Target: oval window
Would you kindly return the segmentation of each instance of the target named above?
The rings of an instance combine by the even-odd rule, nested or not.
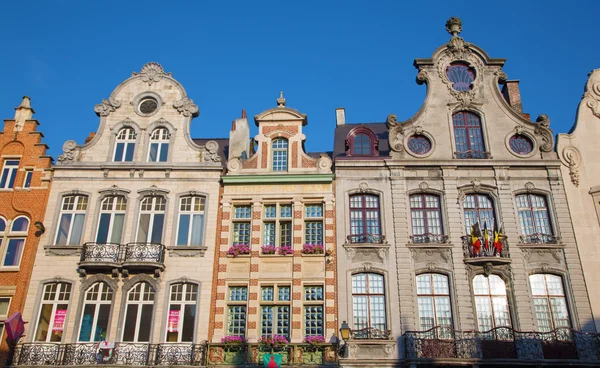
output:
[[[527,155],[533,151],[533,143],[531,139],[525,135],[521,134],[516,134],[511,137],[509,141],[509,145],[512,151],[520,155]]]
[[[409,150],[415,154],[420,155],[424,155],[431,151],[432,145],[430,139],[423,135],[414,135],[409,138],[407,145]]]
[[[476,77],[474,68],[463,62],[458,62],[450,64],[446,71],[447,78],[452,82],[452,88],[457,91],[470,91],[472,88],[472,84]]]

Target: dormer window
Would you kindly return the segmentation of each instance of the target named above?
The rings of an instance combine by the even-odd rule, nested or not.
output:
[[[288,171],[288,141],[283,138],[278,138],[272,141],[272,165],[273,171]]]
[[[116,162],[131,162],[133,161],[136,136],[135,130],[131,127],[125,127],[121,128],[117,134],[116,139],[115,149],[113,161]]]
[[[168,129],[163,127],[155,128],[150,137],[150,146],[148,158],[148,162],[166,162],[168,154],[169,146],[170,134]]]
[[[348,134],[346,141],[346,145],[347,149],[346,154],[349,156],[378,156],[378,141],[376,135],[368,128],[361,126],[351,130]]]

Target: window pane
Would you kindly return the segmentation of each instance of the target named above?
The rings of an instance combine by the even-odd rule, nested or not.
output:
[[[95,313],[96,306],[92,304],[86,304],[84,307],[83,317],[82,318],[80,332],[78,341],[85,342],[89,342],[91,338],[92,331]]]
[[[133,157],[134,149],[135,146],[134,143],[127,143],[126,146],[127,146],[126,151],[125,157],[124,161],[129,162],[133,161]]]
[[[103,213],[102,215],[101,213],[99,224],[97,237],[96,242],[98,243],[102,243],[102,244],[107,242],[110,223],[110,219],[111,215],[108,213]]]
[[[164,215],[162,214],[155,214],[154,216],[154,220],[152,232],[152,237],[150,241],[154,243],[161,243],[162,241],[162,235],[164,220]]]
[[[157,160],[158,143],[151,143],[149,155],[149,161],[152,162],[156,162]]]
[[[191,244],[189,245],[195,246],[202,245],[203,227],[203,223],[204,215],[196,215],[198,214],[194,215],[193,214],[192,229]]]
[[[124,327],[123,340],[125,342],[133,342],[135,338],[135,334],[137,319],[138,305],[134,304],[127,304],[127,310],[125,318],[125,323]]]
[[[75,214],[74,221],[72,229],[72,233],[71,238],[69,242],[69,245],[80,245],[81,243],[82,234],[83,230],[83,226],[85,215],[81,214]]]
[[[179,227],[178,232],[177,245],[188,245],[188,238],[190,222],[190,215],[185,215],[181,214],[179,220]]]
[[[41,308],[40,315],[38,322],[37,330],[36,334],[35,341],[46,341],[50,327],[50,321],[52,316],[53,306],[52,304],[43,304]]]
[[[8,245],[5,256],[3,264],[5,266],[19,266],[20,261],[22,252],[24,247],[25,239],[9,239]]]
[[[142,307],[138,338],[137,341],[140,342],[149,342],[152,320],[153,304],[143,304]]]
[[[159,158],[160,162],[167,162],[167,159],[169,147],[168,143],[162,143],[161,146],[160,154]]]
[[[120,243],[121,241],[123,228],[124,220],[124,214],[115,214],[114,216],[114,220],[112,232],[111,237],[111,242],[116,243]]]
[[[184,321],[182,329],[182,333],[181,342],[192,342],[193,340],[196,312],[196,307],[195,303],[190,305],[186,305],[184,309]]]
[[[140,217],[139,227],[138,231],[137,240],[139,242],[147,242],[148,240],[148,236],[150,225],[150,214],[141,214]]]
[[[61,217],[58,230],[56,242],[57,245],[66,245],[72,215],[70,214],[63,214]]]

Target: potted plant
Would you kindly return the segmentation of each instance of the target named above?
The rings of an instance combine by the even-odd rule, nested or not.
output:
[[[226,336],[221,339],[221,343],[225,346],[223,347],[224,353],[224,362],[231,364],[243,364],[244,360],[245,352],[245,345],[247,341],[244,337],[240,336],[230,335],[232,336]]]
[[[324,254],[324,248],[323,244],[314,244],[306,243],[308,244],[304,244],[302,251],[303,254]]]
[[[316,364],[323,364],[323,346],[326,342],[323,336],[318,335],[316,336],[309,336],[305,337],[304,341],[307,345],[304,347],[302,354],[303,363]]]
[[[294,253],[293,247],[290,245],[282,245],[279,249],[279,254],[282,255],[290,255]]]
[[[284,350],[289,342],[285,336],[275,334],[272,336],[265,336],[261,337],[258,341],[259,345],[259,354],[262,358],[263,363],[266,367],[270,363],[275,363],[277,367],[283,363],[287,363],[288,354]]]
[[[239,255],[246,255],[250,254],[250,248],[248,245],[244,244],[235,244],[230,247],[228,251],[228,255],[230,255],[234,257],[236,257]]]
[[[274,246],[276,245],[263,245],[261,248],[262,255],[263,254],[272,255],[276,254],[277,248]]]

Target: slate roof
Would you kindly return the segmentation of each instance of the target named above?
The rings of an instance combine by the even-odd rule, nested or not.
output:
[[[336,126],[334,137],[334,143],[333,158],[334,160],[339,157],[346,157],[346,143],[345,143],[348,133],[353,129],[357,127],[363,126],[373,131],[379,140],[379,157],[384,157],[389,156],[388,130],[385,122],[381,123],[371,123],[347,124],[340,126]]]
[[[192,138],[192,141],[198,145],[203,146],[209,141],[216,141],[219,146],[218,153],[222,158],[221,163],[224,168],[226,167],[228,159],[229,142],[229,138]]]

